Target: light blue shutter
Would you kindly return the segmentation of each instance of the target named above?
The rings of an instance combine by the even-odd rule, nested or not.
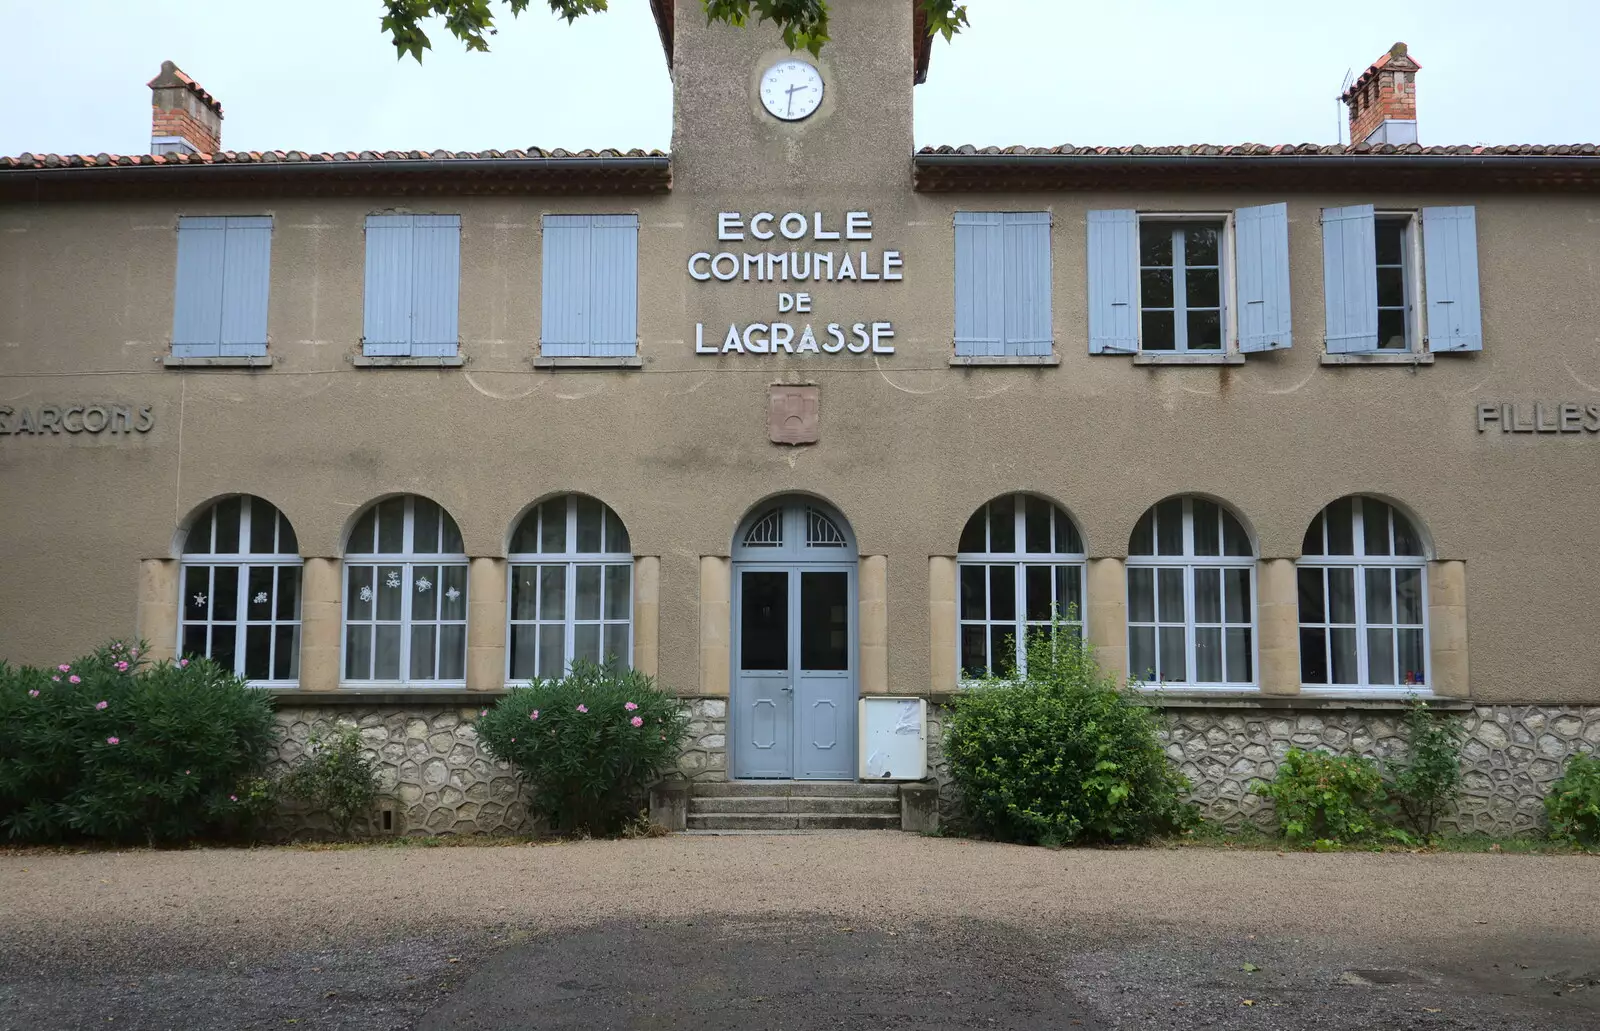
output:
[[[543,219],[541,327],[541,354],[550,357],[584,357],[590,354],[591,271],[593,267],[591,222],[593,215],[545,215]]]
[[[371,356],[405,356],[411,353],[410,316],[411,312],[413,215],[370,215],[366,221],[366,255],[364,309],[363,354]]]
[[[1283,203],[1237,209],[1235,213],[1235,249],[1236,253],[1239,351],[1249,353],[1291,347],[1292,337],[1288,253],[1287,206]]]
[[[1474,351],[1483,349],[1483,339],[1474,207],[1424,207],[1422,215],[1429,346],[1432,351]]]
[[[226,224],[221,299],[220,352],[221,356],[265,356],[267,352],[268,310],[272,221],[271,216],[227,217]]]
[[[1047,356],[1051,353],[1053,340],[1051,320],[1051,218],[1048,212],[1004,213],[1003,220],[1004,269],[1004,351],[1006,355]]]
[[[591,215],[589,304],[590,354],[594,356],[631,356],[637,353],[637,269],[638,215]]]
[[[1374,209],[1372,204],[1322,210],[1324,281],[1326,322],[1326,349],[1329,354],[1376,351],[1378,344],[1378,322]]]
[[[172,341],[172,354],[176,357],[214,357],[220,355],[227,219],[222,217],[184,217],[179,219]]]
[[[1135,353],[1138,349],[1139,336],[1138,317],[1138,220],[1136,210],[1093,210],[1088,213],[1089,346],[1091,354]]]
[[[999,356],[1004,354],[1005,316],[1005,292],[1004,275],[1005,255],[1003,218],[1000,212],[956,212],[954,219],[955,245],[955,353],[959,356]]]
[[[453,356],[457,354],[460,269],[460,217],[456,215],[419,215],[412,216],[411,356]]]

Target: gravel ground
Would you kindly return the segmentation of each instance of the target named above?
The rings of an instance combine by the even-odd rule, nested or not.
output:
[[[1600,1021],[1600,860],[1571,856],[1300,854],[1195,849],[1059,852],[876,831],[803,836],[700,837],[493,847],[0,854],[0,1029],[177,1028],[507,1029],[512,1028],[1261,1028],[1594,1029]]]

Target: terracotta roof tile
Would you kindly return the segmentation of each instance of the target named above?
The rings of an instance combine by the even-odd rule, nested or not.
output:
[[[1306,143],[1270,145],[1251,143],[1225,145],[1193,144],[1163,146],[1083,147],[1068,144],[1052,147],[977,147],[970,145],[923,147],[917,153],[921,155],[946,155],[1033,156],[1056,155],[1125,157],[1132,156],[1204,156],[1249,157],[1315,155],[1362,156],[1366,155],[1551,156],[1592,156],[1600,154],[1600,146],[1594,143],[1538,145],[1522,144],[1489,146],[1471,145],[1423,146],[1419,144],[1376,144],[1363,142],[1355,145]]]
[[[462,161],[523,160],[530,158],[585,159],[612,157],[666,157],[663,151],[605,149],[572,151],[531,147],[525,150],[464,152],[414,150],[408,151],[315,153],[302,151],[224,151],[213,154],[174,153],[159,155],[76,154],[72,155],[24,153],[16,156],[0,156],[0,171],[75,167],[252,164],[346,161],[404,161],[427,160],[443,162]]]

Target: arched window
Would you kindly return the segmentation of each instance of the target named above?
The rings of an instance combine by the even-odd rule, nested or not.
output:
[[[632,564],[630,539],[621,519],[607,506],[591,497],[567,495],[543,502],[525,515],[515,530],[510,547],[510,587],[508,669],[510,680],[549,679],[562,677],[576,658],[599,662],[609,659],[630,667],[632,654]]]
[[[1298,587],[1302,683],[1308,686],[1423,686],[1427,685],[1426,597],[1426,549],[1419,533],[1407,517],[1391,505],[1369,497],[1353,496],[1333,502],[1314,518],[1306,534],[1298,567]]]
[[[967,521],[958,546],[960,657],[962,676],[1007,675],[1023,664],[1029,633],[1049,628],[1056,615],[1081,627],[1085,557],[1082,537],[1066,513],[1046,499],[1015,493],[987,503]]]
[[[466,637],[468,561],[457,524],[447,512],[428,498],[409,495],[390,498],[372,505],[357,520],[345,549],[344,680],[354,682],[423,683],[464,683]]]
[[[1130,540],[1127,574],[1130,675],[1155,685],[1248,686],[1255,683],[1255,568],[1253,543],[1236,517],[1217,503],[1197,497],[1178,497],[1157,503],[1140,518]]]
[[[257,684],[290,684],[298,680],[302,561],[295,534],[287,518],[267,501],[251,496],[235,496],[221,499],[200,515],[186,535],[182,558],[180,613],[180,651],[186,657],[207,657]]]

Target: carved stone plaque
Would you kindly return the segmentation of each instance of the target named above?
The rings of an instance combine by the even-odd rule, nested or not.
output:
[[[769,437],[774,443],[794,445],[814,443],[819,440],[819,386],[805,386],[775,385],[770,388],[769,405]]]

